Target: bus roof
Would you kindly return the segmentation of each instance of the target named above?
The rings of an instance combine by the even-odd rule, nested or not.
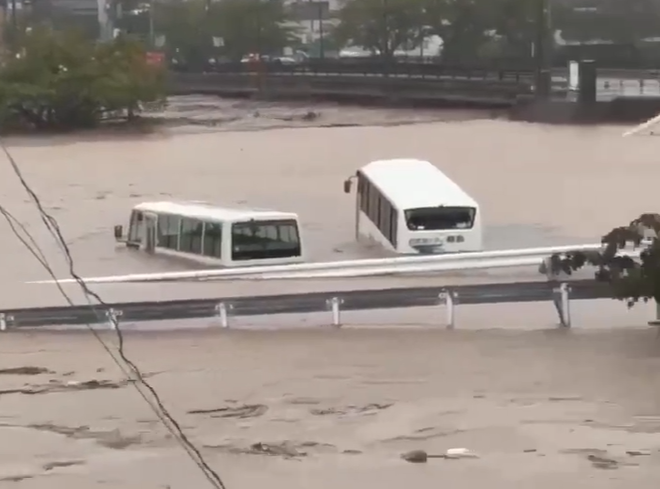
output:
[[[418,208],[445,206],[461,206],[478,207],[477,202],[471,197],[456,183],[431,163],[425,160],[409,159],[375,160],[358,170],[367,177],[390,201],[396,207],[403,210]]]
[[[161,201],[157,202],[145,202],[137,205],[133,208],[140,211],[169,214],[219,222],[241,222],[251,220],[272,220],[289,219],[298,220],[298,216],[294,213],[283,212],[267,210],[232,208],[226,208],[203,202],[180,202]]]

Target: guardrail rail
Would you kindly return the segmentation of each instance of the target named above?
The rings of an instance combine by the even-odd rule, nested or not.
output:
[[[212,318],[216,318],[222,327],[229,327],[231,317],[317,313],[327,311],[331,313],[333,326],[342,326],[342,312],[384,309],[423,307],[445,307],[447,327],[455,327],[455,308],[460,305],[491,304],[552,301],[559,315],[560,324],[567,327],[571,325],[569,301],[612,298],[608,285],[590,280],[582,280],[562,283],[543,281],[433,287],[401,288],[323,292],[266,296],[116,303],[104,306],[96,305],[29,308],[0,310],[0,331],[53,326],[96,325],[106,324],[113,328],[119,320],[124,323]]]

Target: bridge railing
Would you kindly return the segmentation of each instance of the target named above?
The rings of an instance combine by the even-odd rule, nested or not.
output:
[[[216,63],[205,66],[202,71],[214,73],[232,73],[285,75],[294,76],[298,75],[317,76],[385,76],[420,78],[440,78],[470,80],[482,80],[524,82],[532,82],[534,72],[530,69],[512,66],[482,65],[456,65],[434,62],[397,62],[385,63],[380,60],[323,59],[325,60],[311,60],[298,63],[290,63],[279,61]],[[184,66],[171,66],[172,71],[190,71]]]

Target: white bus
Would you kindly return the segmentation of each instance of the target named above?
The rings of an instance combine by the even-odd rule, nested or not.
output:
[[[359,169],[356,174],[344,182],[344,192],[350,193],[353,179],[357,180],[355,227],[356,239],[367,238],[380,244],[389,250],[402,254],[429,254],[478,251],[483,249],[481,217],[478,204],[452,180],[430,162],[413,159],[376,160]]]
[[[217,207],[210,204],[197,202],[146,202],[135,206],[131,213],[127,237],[123,238],[123,225],[114,226],[115,240],[125,243],[128,247],[152,253],[189,258],[204,264],[231,267],[257,265],[298,263],[303,261],[303,251],[298,216],[293,213],[257,210],[246,210]]]

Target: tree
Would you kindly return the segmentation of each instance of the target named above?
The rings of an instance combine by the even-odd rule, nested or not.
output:
[[[299,43],[296,33],[298,29],[292,23],[285,8],[283,0],[222,0],[212,4],[209,14],[210,18],[211,35],[223,37],[225,55],[233,59],[238,59],[248,53],[255,53],[265,55],[281,54],[283,48]]]
[[[249,53],[278,54],[286,47],[297,43],[296,28],[291,23],[282,0],[221,0],[217,2],[209,2],[205,0],[191,0],[187,1],[176,1],[160,4],[155,10],[155,32],[165,36],[167,50],[173,55],[179,56],[186,64],[193,65],[206,61],[209,57],[224,56],[237,60]],[[214,37],[218,40],[220,45],[214,45]]]
[[[8,58],[0,70],[0,128],[5,130],[18,127],[42,130],[62,130],[93,127],[109,116],[122,114],[131,118],[139,112],[141,104],[148,102],[161,102],[165,96],[163,74],[160,69],[148,65],[145,52],[140,43],[128,37],[120,37],[109,43],[96,43],[85,40],[84,36],[72,31],[58,32],[45,28],[36,28],[22,38],[17,56]]]
[[[490,0],[426,0],[425,12],[426,16],[426,22],[429,26],[431,33],[437,35],[443,39],[443,60],[451,63],[456,62],[465,62],[479,57],[480,48],[489,40],[488,30],[492,28],[491,9],[489,5]]]
[[[155,34],[165,36],[165,50],[170,58],[174,58],[190,67],[205,66],[211,54],[212,48],[212,42],[206,8],[207,4],[202,0],[192,0],[188,1],[174,1],[159,3],[154,6],[153,19]]]
[[[628,225],[615,228],[602,238],[603,250],[591,253],[577,252],[569,253],[563,256],[553,255],[550,260],[550,270],[555,273],[562,272],[570,275],[586,265],[597,266],[595,280],[610,284],[615,298],[626,301],[629,308],[641,300],[645,302],[652,299],[660,305],[660,214],[643,214]],[[631,245],[642,248],[639,260],[617,253]]]
[[[346,0],[338,14],[339,23],[333,33],[340,45],[349,45],[358,46],[386,58],[391,58],[396,50],[409,47],[420,42],[425,32],[424,0]]]

